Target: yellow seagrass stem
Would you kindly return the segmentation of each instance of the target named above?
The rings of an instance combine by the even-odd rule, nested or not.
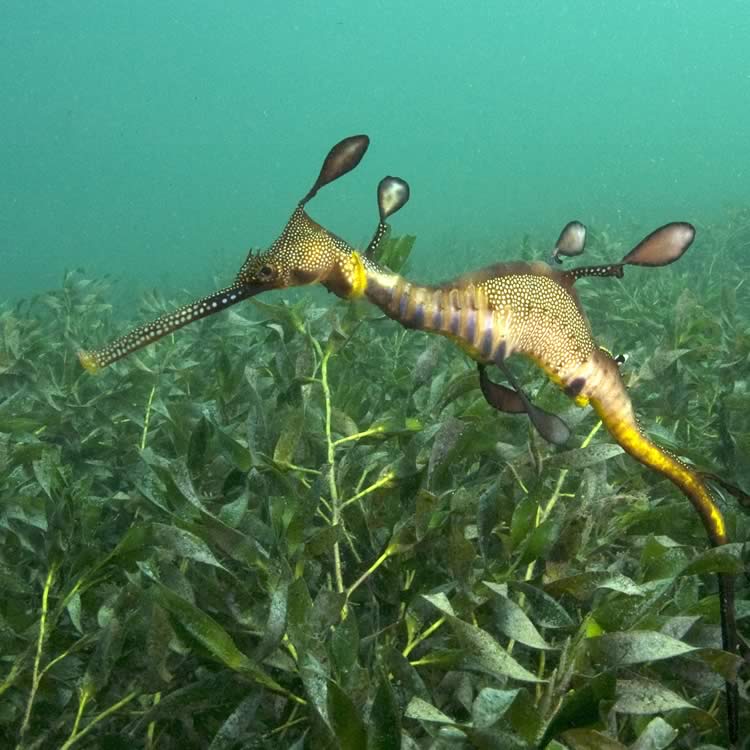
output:
[[[122,708],[139,695],[138,691],[130,691],[126,696],[109,707],[100,713],[85,727],[80,731],[74,730],[59,750],[67,750],[90,732],[99,723]],[[78,716],[76,722],[77,727],[80,716]],[[79,713],[81,713],[82,707]]]
[[[20,739],[17,746],[17,750],[24,747],[24,738],[29,726],[32,710],[42,675],[40,668],[44,644],[47,637],[47,620],[49,612],[49,596],[59,565],[55,562],[49,568],[42,595],[42,609],[39,624],[39,629],[33,671],[31,688],[21,728],[19,732]]]
[[[143,452],[146,447],[148,433],[150,422],[152,406],[156,388],[155,384],[151,389],[147,403],[144,417],[144,421],[140,445],[140,451]]]
[[[324,396],[325,416],[325,428],[327,449],[328,479],[329,491],[331,502],[331,514],[330,525],[335,526],[340,523],[340,500],[336,483],[335,464],[335,447],[332,435],[332,400],[328,376],[328,361],[334,350],[328,347],[324,353],[318,341],[311,337],[311,341],[320,359],[321,375],[320,381]],[[343,593],[344,589],[341,554],[338,540],[334,545],[334,572],[337,592]]]
[[[542,508],[541,506],[537,507],[534,523],[534,529],[547,519],[559,499],[562,495],[562,489],[566,478],[570,470],[564,467],[560,472],[552,494],[546,505]],[[599,419],[595,425],[581,444],[581,449],[586,449],[602,426],[603,422]],[[530,581],[533,577],[537,560],[532,560],[527,566],[523,581]],[[515,639],[510,639],[507,649],[508,653],[512,653],[515,643]],[[521,592],[518,603],[522,608],[526,600],[525,594]],[[540,652],[540,666],[544,653]],[[537,695],[540,694],[539,686],[537,686]]]

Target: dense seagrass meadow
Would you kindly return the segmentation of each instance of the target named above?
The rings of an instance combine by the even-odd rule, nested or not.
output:
[[[543,408],[562,415],[574,431],[563,448],[544,443],[523,415],[500,415],[481,397],[475,365],[449,341],[403,330],[372,307],[307,290],[250,301],[185,329],[91,377],[75,358],[81,343],[96,344],[186,301],[149,294],[127,320],[113,319],[109,283],[71,271],[56,289],[1,309],[0,334],[0,745],[20,748],[327,748],[379,750],[434,748],[662,749],[726,747],[723,682],[739,672],[741,726],[750,726],[747,666],[720,648],[716,572],[736,574],[738,629],[749,639],[750,597],[746,572],[750,519],[747,495],[716,491],[734,543],[711,551],[696,513],[677,490],[621,452],[589,409],[579,409],[529,363],[511,361],[516,375]],[[655,271],[628,269],[625,278],[583,281],[579,291],[600,343],[628,358],[622,368],[646,434],[692,464],[746,490],[750,485],[750,286],[746,283],[750,212],[740,209],[699,230],[697,244],[679,264]],[[594,227],[586,259],[603,262],[620,256],[632,238]],[[385,246],[387,265],[417,279],[421,270],[407,260],[414,238],[403,237]],[[544,260],[550,247],[532,232],[520,248],[496,243],[500,256]]]

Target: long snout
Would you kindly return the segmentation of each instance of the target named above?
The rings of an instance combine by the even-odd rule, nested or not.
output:
[[[212,315],[256,295],[264,290],[263,285],[235,284],[194,301],[141,326],[135,328],[98,349],[78,351],[78,356],[83,368],[92,373],[149,345],[185,326],[195,321]]]

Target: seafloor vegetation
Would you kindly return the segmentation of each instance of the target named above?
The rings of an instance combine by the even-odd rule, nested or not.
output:
[[[741,542],[750,539],[750,510],[731,494],[721,498],[735,544],[712,552],[690,503],[671,485],[624,455],[588,410],[577,409],[531,366],[514,365],[540,404],[561,414],[575,428],[568,448],[551,448],[529,429],[528,419],[493,412],[480,395],[475,367],[449,342],[401,330],[366,306],[302,293],[291,306],[271,297],[201,322],[91,378],[75,359],[77,346],[102,343],[127,325],[112,321],[107,284],[70,273],[62,288],[0,312],[0,745],[11,748],[368,748],[631,748],[635,750],[726,746],[723,681],[739,661],[720,650],[715,571],[737,573],[739,628],[749,635],[750,603]],[[700,228],[699,240],[683,261],[667,269],[627,269],[626,278],[582,282],[579,290],[602,344],[630,357],[624,368],[645,429],[658,441],[731,482],[750,489],[750,285],[748,279],[750,212],[740,210],[714,228]],[[586,260],[620,258],[624,249],[606,232],[597,233]],[[179,302],[146,299],[136,320],[148,319]],[[741,672],[741,722],[750,728],[746,672]],[[520,255],[541,258],[546,253],[528,240]]]

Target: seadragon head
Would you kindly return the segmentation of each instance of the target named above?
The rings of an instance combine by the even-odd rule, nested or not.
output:
[[[366,266],[374,265],[369,257],[385,234],[387,227],[384,220],[408,201],[408,185],[398,178],[386,177],[378,187],[380,222],[364,258],[342,239],[315,222],[306,212],[305,206],[322,187],[344,175],[358,165],[369,145],[369,139],[365,134],[346,138],[335,145],[326,156],[316,181],[295,209],[281,235],[266,251],[250,252],[232,284],[136,328],[98,349],[79,351],[80,362],[89,372],[94,372],[164,337],[182,327],[264,292],[320,282],[331,291],[342,297],[355,297],[363,294],[366,284]]]

